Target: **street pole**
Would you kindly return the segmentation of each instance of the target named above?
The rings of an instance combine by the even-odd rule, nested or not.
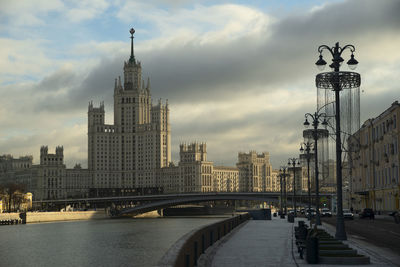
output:
[[[311,217],[311,191],[310,174],[310,154],[308,149],[307,154],[307,173],[308,193],[308,207],[309,213],[308,218],[310,222],[310,229],[311,227],[312,222]]]
[[[296,202],[296,162],[298,166],[300,163],[297,158],[289,158],[288,161],[288,165],[293,167],[293,193],[292,198],[293,196],[292,205],[293,203],[294,216],[297,217]]]
[[[352,52],[350,60],[347,63],[351,69],[355,69],[358,63],[354,58],[353,52],[355,52],[355,47],[352,45],[347,45],[343,47],[339,47],[339,41],[332,48],[326,45],[322,45],[318,47],[318,51],[320,54],[319,59],[316,63],[317,66],[322,68],[326,65],[326,61],[322,57],[322,52],[327,49],[331,54],[333,63],[329,65],[333,70],[333,72],[323,73],[318,74],[316,78],[317,87],[320,86],[325,89],[332,89],[335,93],[335,115],[336,127],[335,131],[336,139],[336,162],[337,184],[337,211],[336,232],[335,237],[340,240],[346,240],[347,238],[344,222],[343,211],[342,180],[342,150],[340,116],[340,91],[346,88],[349,89],[359,87],[361,82],[360,74],[352,72],[340,72],[340,64],[344,61],[341,55],[344,50],[348,49]]]
[[[319,196],[319,179],[318,160],[318,121],[314,123],[313,122],[314,128],[314,132],[313,137],[314,135],[314,150],[315,156],[314,154],[315,160],[315,173],[316,197],[316,225],[321,225],[320,215],[319,208],[320,199]],[[317,117],[317,113],[315,113],[316,118]]]
[[[283,169],[283,173],[284,189],[284,203],[285,215],[287,215],[287,192],[286,177],[286,168]]]
[[[283,188],[282,173],[280,173],[280,214],[281,218],[283,214]]]
[[[320,199],[319,198],[319,179],[318,158],[318,139],[321,137],[322,139],[325,135],[329,136],[326,133],[321,131],[321,136],[319,136],[320,135],[318,129],[319,124],[322,116],[324,118],[321,125],[325,126],[328,124],[326,118],[326,114],[324,113],[318,113],[318,111],[313,114],[307,113],[306,112],[305,117],[306,119],[303,125],[307,127],[311,124],[308,121],[308,117],[312,118],[312,127],[313,125],[312,133],[312,137],[314,141],[314,147],[315,169],[315,184],[316,190],[315,188],[316,194],[315,200],[316,210],[316,225],[321,225],[319,206]]]
[[[308,195],[308,219],[310,222],[310,228],[312,224],[311,221],[312,216],[311,215],[311,190],[310,171],[310,165],[311,155],[310,150],[313,145],[314,144],[307,141],[301,144],[300,152],[303,153],[305,152],[305,154],[307,162],[307,177]],[[303,148],[303,144],[304,146],[306,148]]]

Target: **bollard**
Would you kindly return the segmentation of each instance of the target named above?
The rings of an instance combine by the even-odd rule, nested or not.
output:
[[[398,211],[397,213],[395,213],[393,217],[394,217],[394,220],[396,224],[399,224],[400,222],[400,215]]]
[[[21,218],[21,223],[24,224],[26,224],[27,214],[26,212],[22,212],[19,214],[20,220]]]
[[[290,214],[292,213],[288,214],[288,222],[290,223],[294,223],[294,214]]]
[[[316,264],[318,263],[319,251],[318,242],[318,238],[313,236],[311,236],[306,239],[306,259],[309,264]]]

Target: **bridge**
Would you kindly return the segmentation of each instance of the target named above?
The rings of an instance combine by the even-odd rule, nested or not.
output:
[[[129,206],[131,205],[135,207],[124,208],[121,212],[121,214],[138,214],[178,205],[203,202],[223,200],[249,200],[271,202],[277,202],[280,196],[280,192],[214,192],[212,193],[193,193],[171,194],[150,195],[132,196],[101,197],[93,198],[66,199],[54,200],[43,200],[33,201],[33,205],[39,206],[48,205],[58,206],[77,205],[89,205],[93,207],[100,206],[107,207],[113,204],[118,205]],[[302,195],[296,195],[296,198],[305,200],[307,198],[306,194]],[[326,197],[331,198],[333,194],[326,194],[322,193],[319,197]],[[289,202],[293,196],[288,194],[287,197]],[[314,198],[315,194],[312,194],[312,198]]]

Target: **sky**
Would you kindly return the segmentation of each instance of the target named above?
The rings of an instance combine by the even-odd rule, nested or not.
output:
[[[47,145],[52,153],[57,145],[63,145],[65,162],[69,168],[78,162],[87,167],[87,107],[90,100],[96,105],[104,100],[106,112],[106,123],[113,124],[113,94],[114,78],[123,75],[123,64],[130,54],[130,28],[135,28],[135,57],[142,62],[143,76],[150,77],[154,104],[160,98],[169,102],[173,161],[177,162],[180,142],[207,142],[208,159],[216,165],[235,166],[239,151],[270,152],[272,167],[277,168],[286,163],[288,158],[298,156],[303,131],[304,113],[316,111],[315,75],[320,73],[315,66],[319,45],[352,44],[356,47],[355,58],[360,62],[357,70],[361,75],[361,122],[378,115],[399,99],[400,49],[400,0],[335,0],[331,1],[317,0],[300,1],[282,0],[193,1],[189,0],[110,1],[104,0],[54,0],[18,1],[0,0],[0,154],[11,154],[15,157],[33,155],[35,164],[39,161],[40,146]],[[346,61],[351,57],[348,51],[342,55]],[[326,61],[330,60],[329,54],[324,54]],[[341,70],[349,70],[345,65]]]

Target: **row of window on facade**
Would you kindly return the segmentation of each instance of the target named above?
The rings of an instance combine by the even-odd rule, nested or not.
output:
[[[121,104],[124,104],[135,103],[135,98],[127,97],[126,98],[122,97],[121,100]],[[149,104],[149,98],[139,98],[139,102],[142,103]]]
[[[372,137],[373,141],[376,141],[380,139],[385,134],[391,130],[394,129],[396,129],[396,115],[393,115],[393,117],[381,123],[377,126],[372,129]],[[368,143],[368,137],[367,139],[367,145]]]

